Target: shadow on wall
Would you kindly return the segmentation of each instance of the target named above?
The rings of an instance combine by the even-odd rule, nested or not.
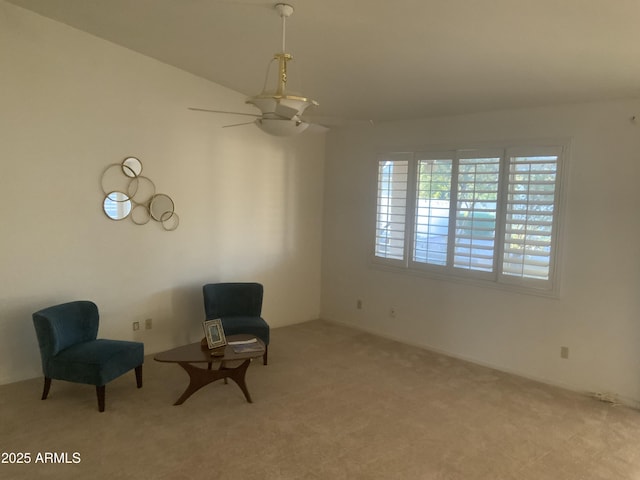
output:
[[[36,377],[42,374],[39,348],[35,331],[32,321],[32,314],[42,308],[59,303],[53,299],[45,300],[41,298],[25,297],[4,299],[2,306],[3,320],[0,324],[0,338],[13,345],[20,345],[20,349],[0,348],[0,363],[2,367],[0,371],[0,384]]]
[[[216,223],[216,232],[233,232],[233,235],[222,235],[217,239],[220,243],[219,247],[230,253],[236,264],[242,264],[242,258],[249,254],[255,257],[256,261],[271,259],[277,261],[285,254],[288,247],[286,234],[297,229],[296,219],[289,214],[289,205],[299,201],[302,194],[296,181],[290,174],[291,164],[298,159],[287,155],[287,149],[274,140],[268,139],[258,142],[242,142],[239,150],[238,138],[228,137],[221,140],[217,147],[222,151],[217,155],[222,158],[232,158],[234,161],[221,161],[216,164],[212,203],[224,207],[218,210],[219,217]],[[238,239],[251,243],[251,249],[239,249]]]
[[[170,342],[174,345],[182,345],[200,340],[204,336],[202,323],[205,319],[202,287],[204,283],[199,282],[176,287],[169,292],[172,299],[173,311],[178,313],[174,316],[172,324],[172,330],[170,333]]]

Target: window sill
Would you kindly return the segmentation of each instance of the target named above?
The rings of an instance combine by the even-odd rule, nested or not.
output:
[[[553,299],[560,299],[560,294],[557,288],[547,289],[543,289],[495,281],[445,273],[437,272],[428,269],[404,267],[406,266],[391,265],[374,257],[375,258],[369,260],[368,265],[371,269],[402,275],[406,275],[438,281],[494,289],[514,293],[529,295]]]

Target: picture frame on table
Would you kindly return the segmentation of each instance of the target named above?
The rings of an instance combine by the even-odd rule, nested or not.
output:
[[[207,343],[209,349],[213,349],[221,347],[226,345],[227,343],[222,324],[220,319],[214,319],[203,322],[203,326]]]

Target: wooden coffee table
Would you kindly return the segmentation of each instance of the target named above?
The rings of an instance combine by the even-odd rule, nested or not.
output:
[[[201,388],[217,380],[230,378],[238,385],[244,394],[247,402],[253,403],[246,386],[245,379],[246,372],[253,358],[262,357],[265,352],[264,342],[257,338],[257,347],[255,351],[236,353],[233,349],[233,345],[225,345],[224,350],[224,356],[213,357],[206,345],[203,347],[200,342],[178,347],[155,355],[154,360],[161,362],[177,363],[186,371],[190,378],[190,382],[183,394],[177,400],[173,405],[180,405],[194,393]],[[232,335],[225,338],[230,342],[248,340],[255,338],[251,335]],[[243,362],[238,365],[230,367],[228,363]],[[204,368],[198,367],[192,364],[205,364]],[[212,368],[214,364],[218,364],[218,368]]]

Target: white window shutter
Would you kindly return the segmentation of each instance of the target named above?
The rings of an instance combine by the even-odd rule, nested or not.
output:
[[[501,154],[482,156],[476,154],[471,158],[460,158],[458,168],[456,196],[455,228],[453,268],[473,271],[491,273],[495,272],[496,232],[496,225]]]
[[[502,280],[510,283],[533,284],[550,288],[550,283],[553,264],[553,246],[554,228],[557,212],[558,149],[540,149],[536,152],[510,152],[508,156],[508,173],[502,267]]]
[[[377,207],[376,220],[375,257],[382,259],[401,261],[405,261],[406,226],[408,178],[409,174],[410,154],[390,154],[378,159]]]
[[[413,239],[413,250],[412,261],[418,263],[446,266],[448,255],[450,206],[453,160],[453,155],[418,155],[416,182],[416,194]]]

